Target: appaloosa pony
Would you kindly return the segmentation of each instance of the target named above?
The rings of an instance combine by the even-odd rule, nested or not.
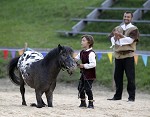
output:
[[[37,104],[33,104],[32,106],[36,106],[37,108],[41,108],[45,106],[46,105],[43,100],[42,97],[43,93],[45,93],[47,99],[48,107],[52,107],[53,92],[55,88],[56,84],[56,80],[57,76],[61,69],[67,70],[70,75],[75,68],[76,66],[76,64],[73,58],[72,57],[73,51],[70,47],[58,45],[58,47],[53,49],[44,57],[43,56],[43,55],[35,51],[26,51],[22,56],[18,57],[15,58],[11,60],[8,66],[8,73],[10,78],[12,82],[20,86],[20,90],[22,97],[22,105],[26,105],[25,96],[25,89],[24,85],[26,84],[32,88],[34,88],[36,96]],[[19,77],[16,76],[17,72],[19,73]]]

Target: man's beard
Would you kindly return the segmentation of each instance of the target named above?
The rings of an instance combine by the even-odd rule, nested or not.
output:
[[[126,25],[132,22],[128,20],[124,20],[124,22]]]

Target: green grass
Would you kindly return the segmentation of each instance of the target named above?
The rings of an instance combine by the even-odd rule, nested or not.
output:
[[[97,6],[104,0],[93,0],[95,1],[83,0],[79,1],[75,0],[60,0],[54,0],[56,1],[48,0],[17,0],[13,1],[9,0],[1,0],[0,9],[1,10],[0,15],[0,26],[2,30],[0,30],[0,46],[13,47],[22,47],[26,41],[27,43],[28,41],[29,46],[33,48],[51,48],[56,47],[56,45],[60,43],[60,44],[67,45],[74,47],[76,49],[80,49],[80,36],[72,38],[73,37],[64,38],[59,36],[56,32],[56,30],[64,29],[66,30],[70,30],[71,28],[75,23],[70,20],[70,18],[75,17],[83,17],[90,12],[90,11],[83,9],[87,6]]]
[[[84,18],[92,10],[86,10],[85,7],[91,6],[95,7],[99,7],[104,0],[44,0],[0,0],[0,28],[1,26],[0,35],[0,47],[21,48],[23,47],[25,42],[27,42],[30,48],[54,48],[59,44],[71,46],[75,49],[81,49],[80,44],[80,36],[70,37],[64,37],[60,36],[55,32],[58,30],[71,30],[71,27],[77,23],[69,19],[76,17],[80,18]],[[107,54],[103,54],[101,61],[97,61],[97,80],[98,84],[104,85],[108,87],[111,87],[112,82],[113,65],[109,63],[108,59]],[[136,82],[138,89],[144,90],[145,89],[150,89],[150,82],[149,78],[150,70],[149,72],[150,66],[150,62],[148,59],[148,65],[149,66],[145,67],[142,61],[141,57],[139,57],[139,61],[136,67]],[[90,23],[84,31],[100,31],[109,32],[119,23]],[[95,40],[94,49],[99,50],[108,50],[110,45],[111,45],[106,36],[94,36]],[[135,0],[118,0],[117,4],[112,7],[141,7],[145,0],[139,0],[135,2]],[[76,70],[71,79],[66,72],[60,72],[58,80],[62,82],[77,82],[80,76],[79,71],[80,70]],[[113,18],[116,19],[122,19],[123,11],[106,11],[102,13],[100,18],[107,19]],[[10,54],[8,60],[3,60],[3,54],[0,50],[0,78],[6,77],[7,73],[6,71],[8,62],[10,59]],[[142,37],[137,47],[139,51],[140,50],[150,50],[150,43],[149,38]],[[136,24],[138,27],[141,33],[149,33],[149,24],[146,25]],[[143,18],[144,19],[149,20],[150,12],[146,13]]]
[[[141,7],[146,0],[135,0],[137,1],[133,0],[119,0],[116,2],[118,3],[113,6],[118,7],[134,7],[132,8],[136,7],[135,8]]]

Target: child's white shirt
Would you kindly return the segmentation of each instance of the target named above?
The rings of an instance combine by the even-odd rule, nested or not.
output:
[[[87,69],[88,69],[96,67],[96,59],[95,58],[96,56],[94,52],[90,52],[89,57],[89,65],[88,63],[84,64],[84,68]],[[77,61],[80,60],[80,53],[78,53],[78,54],[75,58]],[[89,51],[93,49],[91,48],[90,48],[85,51]]]

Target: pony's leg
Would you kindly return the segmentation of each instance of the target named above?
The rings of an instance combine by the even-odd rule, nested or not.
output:
[[[42,108],[43,106],[42,102],[42,98],[41,97],[43,93],[41,91],[35,90],[37,103],[37,108]]]
[[[45,94],[47,99],[48,107],[53,107],[52,101],[53,99],[53,92],[49,90],[50,91],[46,91]]]
[[[24,84],[25,86],[24,79],[23,81],[22,77],[20,77],[20,90],[22,97],[22,105],[27,105],[25,99],[25,89]],[[21,75],[20,74],[20,76],[21,76]]]
[[[46,105],[44,101],[43,100],[42,98],[42,104],[44,108]]]
[[[46,105],[42,98],[41,97],[42,103],[42,107],[45,107]],[[31,103],[30,106],[35,107],[37,107],[37,104],[35,103]]]
[[[45,92],[47,100],[48,106],[49,107],[53,107],[52,100],[53,102],[53,92],[56,86],[56,82],[53,82],[51,85],[49,90]]]

